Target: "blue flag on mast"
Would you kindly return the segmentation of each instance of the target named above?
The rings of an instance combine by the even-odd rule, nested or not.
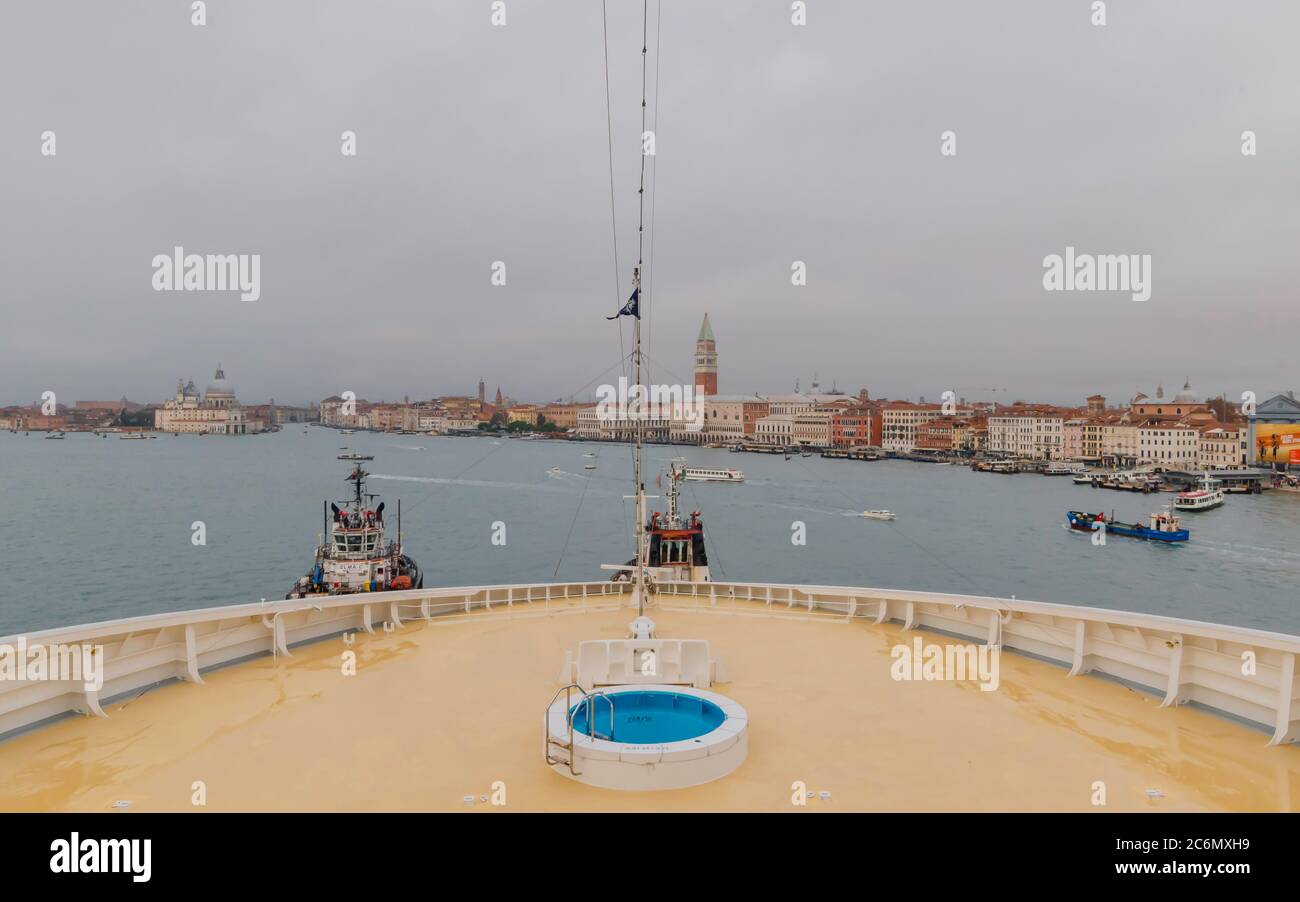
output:
[[[613,320],[625,315],[631,315],[639,319],[639,286],[633,292],[628,301],[615,316],[606,317],[607,320]]]

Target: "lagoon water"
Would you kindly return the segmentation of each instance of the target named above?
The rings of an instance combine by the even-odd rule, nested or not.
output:
[[[426,587],[605,579],[600,564],[626,561],[632,555],[630,448],[605,444],[370,434],[289,425],[280,433],[237,438],[182,436],[135,442],[70,433],[64,441],[45,441],[42,434],[0,433],[0,635],[150,613],[279,598],[308,570],[321,526],[321,502],[347,496],[342,447],[374,456],[369,490],[382,495],[392,530],[400,497],[406,550],[424,567]],[[1068,478],[974,473],[965,468],[896,461],[862,462],[652,446],[646,450],[649,492],[674,455],[684,454],[694,466],[737,466],[746,472],[745,484],[686,484],[681,506],[703,511],[714,579],[901,588],[1062,602],[1162,614],[1300,634],[1300,495],[1233,496],[1217,511],[1183,515],[1193,539],[1180,548],[1111,536],[1104,548],[1062,526],[1067,508],[1113,511],[1122,520],[1136,520],[1169,501],[1170,494],[1143,496],[1075,486]],[[890,508],[899,518],[891,523],[859,517],[867,508]],[[505,545],[492,544],[493,523],[505,524]],[[192,544],[193,524],[206,527],[206,545]],[[806,545],[792,544],[796,521],[805,524]],[[588,452],[598,454],[596,470],[584,470]]]

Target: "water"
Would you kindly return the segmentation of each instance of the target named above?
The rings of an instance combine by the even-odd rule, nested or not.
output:
[[[611,693],[594,699],[590,708],[596,737],[629,744],[672,743],[703,736],[718,728],[727,718],[721,708],[707,700],[677,693],[658,691],[632,691]],[[588,723],[588,707],[580,703],[572,708],[574,731],[592,736],[592,727]]]
[[[0,568],[0,635],[156,612],[279,598],[308,570],[321,524],[321,501],[346,497],[348,465],[336,459],[342,446],[375,456],[369,489],[382,495],[391,529],[400,497],[407,550],[424,568],[426,586],[605,579],[600,564],[626,561],[632,554],[630,448],[586,443],[340,433],[289,426],[277,434],[235,438],[182,436],[137,442],[72,433],[62,442],[0,432]],[[682,507],[703,510],[714,579],[870,586],[1017,597],[1155,613],[1300,634],[1295,586],[1300,575],[1300,496],[1274,492],[1258,497],[1232,496],[1220,510],[1182,516],[1193,539],[1176,547],[1111,536],[1105,548],[1062,526],[1066,508],[1113,511],[1122,520],[1138,520],[1170,499],[1075,486],[1067,477],[1004,476],[902,461],[860,462],[653,446],[646,451],[649,492],[673,455],[686,453],[692,465],[741,467],[745,484],[685,484]],[[893,523],[862,519],[862,509],[888,508],[899,516]],[[206,546],[191,543],[195,521],[206,525]],[[792,544],[796,520],[806,525],[806,545]],[[505,525],[505,546],[491,543],[496,521]],[[598,453],[597,470],[584,470],[585,452]]]

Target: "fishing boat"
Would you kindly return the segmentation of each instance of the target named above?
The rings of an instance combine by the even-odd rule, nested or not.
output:
[[[1191,536],[1189,530],[1181,528],[1178,515],[1168,510],[1150,513],[1147,525],[1136,523],[1125,523],[1114,519],[1114,514],[1108,521],[1103,513],[1094,514],[1072,510],[1067,512],[1067,523],[1071,529],[1086,532],[1092,532],[1104,529],[1105,533],[1164,542],[1187,542]]]
[[[363,462],[373,460],[372,455],[342,454],[337,457],[354,465],[346,480],[353,484],[353,497],[341,503],[323,502],[323,542],[317,549],[315,562],[310,572],[298,580],[286,595],[287,599],[317,596],[423,588],[422,571],[418,564],[402,551],[399,500],[398,509],[397,540],[384,541],[384,502],[372,507],[376,494],[365,492],[365,480],[369,474],[362,467]]]
[[[877,520],[892,520],[896,519],[896,515],[888,510],[867,510],[861,514],[865,518]]]
[[[1177,493],[1173,503],[1174,508],[1181,511],[1206,511],[1222,506],[1226,499],[1220,480],[1214,479],[1207,474],[1203,477],[1200,489]]]
[[[734,468],[717,468],[683,467],[680,478],[687,481],[710,482],[743,482],[745,477],[742,471]]]

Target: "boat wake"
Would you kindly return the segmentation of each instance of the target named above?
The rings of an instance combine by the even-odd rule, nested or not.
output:
[[[400,481],[445,485],[515,489],[534,489],[545,488],[544,484],[454,478],[398,475],[388,474],[371,474],[370,479]]]

